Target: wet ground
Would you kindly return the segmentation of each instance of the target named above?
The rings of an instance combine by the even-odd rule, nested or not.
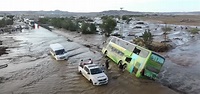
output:
[[[166,61],[159,76],[158,82],[178,92],[185,94],[199,94],[200,90],[200,80],[199,75],[200,77],[199,70],[200,64],[198,59],[200,56],[198,53],[200,53],[200,49],[199,51],[200,45],[200,36],[199,34],[193,35],[188,32],[184,29],[181,29],[181,27],[185,27],[187,26],[175,25],[167,25],[169,26],[173,29],[168,36],[172,41],[171,43],[176,47],[168,52],[163,53],[159,53],[166,57]],[[100,36],[102,35],[82,35],[78,33],[74,32],[65,31],[57,30],[52,31],[62,35],[63,35],[67,38],[69,38],[78,43],[84,45],[84,44],[93,45],[95,45],[90,48],[99,51],[101,47],[101,43],[107,38]],[[156,36],[154,36],[154,40],[161,41],[163,40],[162,32],[154,30],[155,28],[152,27],[158,26],[158,24],[152,24],[152,26],[150,26],[152,31]],[[126,38],[127,40],[132,39],[135,37],[133,36],[128,36],[130,37]],[[163,25],[159,23],[159,26],[158,30],[160,30]]]
[[[135,78],[134,75],[131,75],[127,72],[123,72],[119,71],[117,67],[114,63],[110,63],[111,69],[105,72],[109,76],[109,81],[108,85],[98,86],[94,86],[81,75],[77,71],[77,66],[80,60],[80,59],[84,59],[93,58],[94,62],[100,64],[100,65],[104,63],[105,59],[99,51],[101,47],[97,46],[102,42],[93,42],[96,40],[102,41],[106,39],[98,35],[92,36],[89,39],[91,40],[86,39],[90,36],[80,38],[80,35],[74,36],[68,34],[64,37],[57,34],[49,31],[43,28],[31,30],[25,30],[21,33],[11,34],[6,35],[1,35],[1,37],[8,38],[9,41],[3,43],[3,45],[8,45],[9,54],[5,54],[0,57],[0,64],[6,63],[9,66],[0,70],[0,93],[3,94],[81,94],[130,94],[134,94],[132,93],[141,94],[151,94],[156,92],[156,94],[176,94],[176,92],[162,85],[161,85],[159,81],[154,81],[142,79]],[[49,44],[53,43],[58,43],[62,44],[65,48],[68,54],[68,61],[57,61],[53,59],[51,55],[49,55]],[[164,66],[163,72],[161,74],[161,83],[168,80],[168,78],[175,78],[172,71],[167,68],[171,68],[175,67],[173,63],[169,63],[167,62]],[[57,32],[64,33],[59,31],[54,31]]]

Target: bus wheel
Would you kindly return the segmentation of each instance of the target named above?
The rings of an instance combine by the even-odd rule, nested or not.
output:
[[[118,64],[119,69],[122,65],[122,63],[121,59],[118,63]]]
[[[124,64],[123,66],[123,70],[125,70],[127,66],[127,64]]]
[[[107,57],[107,49],[104,53],[104,56]]]

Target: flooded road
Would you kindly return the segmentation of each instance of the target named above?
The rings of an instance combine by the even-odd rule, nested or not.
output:
[[[200,50],[199,51],[200,46],[200,42],[199,37],[200,39],[199,35],[196,40],[190,41],[190,42],[183,45],[177,47],[171,51],[167,53],[168,58],[167,59],[166,63],[164,63],[168,66],[164,66],[163,70],[164,69],[165,69],[163,72],[164,76],[161,80],[160,78],[160,82],[169,87],[185,94],[199,94],[200,90],[200,75],[199,70],[200,72],[200,65],[199,60],[200,54],[199,56]]]
[[[198,60],[200,56],[199,57],[200,49],[199,51],[200,45],[200,36],[199,34],[193,35],[195,37],[191,37],[191,34],[184,30],[178,30],[181,29],[177,27],[175,31],[171,31],[171,34],[169,34],[169,37],[175,45],[176,45],[174,49],[170,50],[169,52],[161,53],[164,57],[165,55],[166,60],[161,72],[160,73],[159,78],[157,81],[166,86],[174,90],[184,94],[199,94],[200,90],[200,80],[199,76],[200,76],[199,72],[199,68],[200,64]],[[78,34],[74,32],[69,32],[57,30],[52,31],[55,32],[61,35],[63,35],[67,38],[73,39],[73,41],[77,42],[84,45],[86,43],[92,45],[91,49],[100,50],[98,47],[101,48],[101,44],[97,44],[102,42],[107,38],[100,36],[102,35],[95,35],[91,36]],[[177,37],[182,39],[181,40],[173,39]],[[173,25],[171,26],[175,26],[177,25]],[[81,39],[82,36],[82,41]]]
[[[93,62],[101,65],[105,62],[105,58],[102,58],[102,54],[94,49],[89,48],[74,42],[69,41],[70,38],[68,39],[55,33],[49,31],[43,28],[31,30],[24,30],[22,33],[6,35],[2,35],[2,37],[11,38],[15,39],[8,44],[14,46],[8,49],[9,54],[5,54],[0,57],[0,63],[5,63],[9,66],[0,70],[0,94],[89,94],[134,94],[132,93],[141,94],[149,94],[153,93],[160,94],[176,94],[176,92],[172,90],[167,87],[163,86],[158,82],[149,80],[135,78],[135,77],[127,72],[123,73],[119,71],[117,67],[114,63],[110,63],[111,69],[105,72],[109,76],[109,81],[108,85],[98,86],[94,86],[81,75],[77,71],[77,65],[81,59],[87,59],[91,58],[95,61]],[[56,61],[49,53],[49,45],[53,43],[58,43],[62,44],[65,48],[67,52],[68,57],[68,61]],[[96,44],[91,43],[95,46]]]

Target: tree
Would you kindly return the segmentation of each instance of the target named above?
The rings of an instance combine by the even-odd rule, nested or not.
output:
[[[95,32],[96,32],[96,25],[92,23],[90,25],[90,31]]]
[[[51,25],[53,25],[55,27],[59,28],[63,28],[63,24],[64,24],[63,20],[59,18],[52,18],[51,21]]]
[[[39,21],[37,21],[41,24],[47,24],[49,22],[49,18],[39,18]]]
[[[96,33],[96,28],[95,24],[91,23],[92,24],[83,22],[81,28],[82,35],[83,34],[92,34]]]
[[[153,36],[150,31],[149,28],[147,31],[146,29],[142,36],[144,44],[145,44],[145,47],[149,48],[153,40]]]
[[[167,41],[167,36],[168,32],[172,30],[172,29],[165,24],[165,27],[162,28],[162,30],[164,33],[163,32],[164,36],[164,40]]]
[[[14,15],[7,15],[6,17],[12,20],[14,19]]]
[[[81,30],[82,34],[88,34],[89,30],[88,26],[89,28],[89,24],[84,22],[83,22],[81,26]]]
[[[110,36],[110,35],[115,28],[117,24],[116,20],[112,18],[108,17],[109,18],[103,19],[103,22],[100,26],[101,30],[102,28],[103,33],[105,33],[105,36]]]
[[[0,27],[5,27],[6,25],[5,19],[1,19],[3,20],[0,20]]]
[[[0,27],[4,27],[8,25],[13,25],[13,23],[14,23],[12,19],[8,19],[2,18],[4,19],[0,20]]]
[[[127,15],[123,15],[122,18],[122,20],[128,20],[129,18],[129,16]]]

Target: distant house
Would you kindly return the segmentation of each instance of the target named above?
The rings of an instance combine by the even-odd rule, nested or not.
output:
[[[45,18],[45,16],[39,16],[39,18]]]

